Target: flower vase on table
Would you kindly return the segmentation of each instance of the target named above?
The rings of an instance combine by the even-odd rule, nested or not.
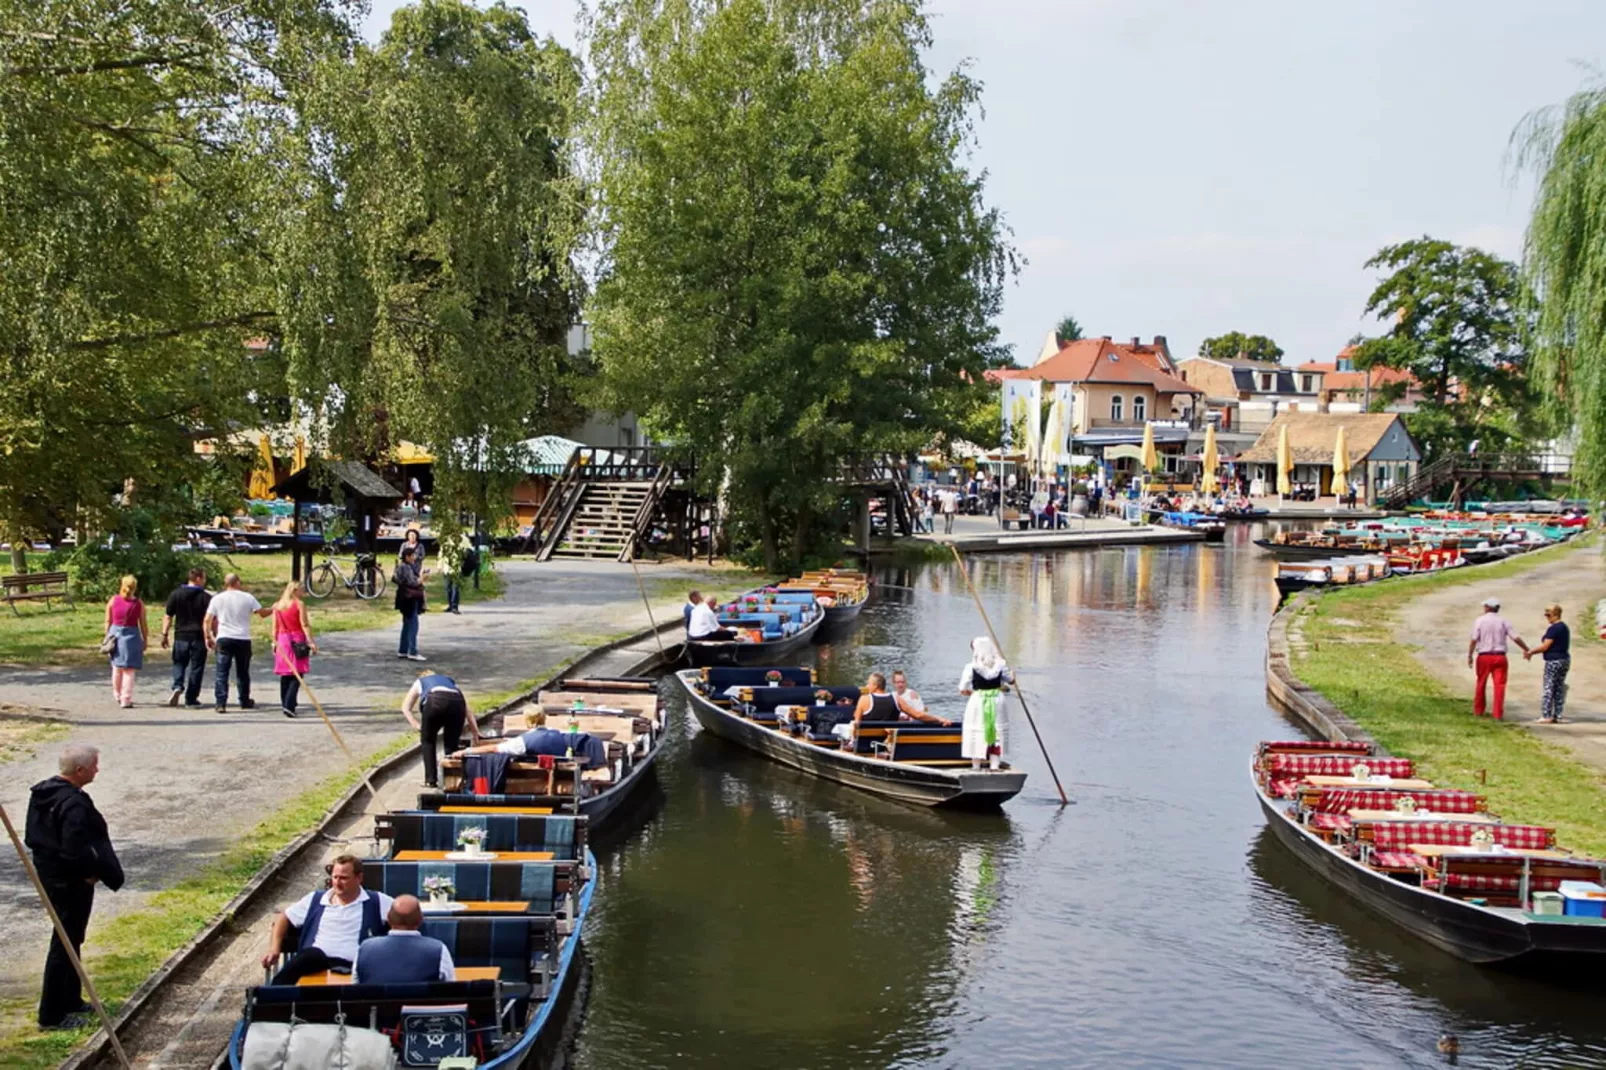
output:
[[[458,839],[459,847],[462,853],[471,857],[477,857],[483,854],[483,843],[486,837],[487,830],[482,827],[471,827],[462,830],[459,834]]]

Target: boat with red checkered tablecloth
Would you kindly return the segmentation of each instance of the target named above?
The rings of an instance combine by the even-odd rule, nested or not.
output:
[[[1296,741],[1261,743],[1251,768],[1257,797],[1276,836],[1315,871],[1376,912],[1437,947],[1471,962],[1556,971],[1606,968],[1606,919],[1573,912],[1572,898],[1559,915],[1558,889],[1600,886],[1606,899],[1606,861],[1576,857],[1556,846],[1554,829],[1506,823],[1483,811],[1484,797],[1411,779],[1416,773],[1409,760],[1378,756],[1369,743]],[[1322,783],[1342,776],[1341,786]]]

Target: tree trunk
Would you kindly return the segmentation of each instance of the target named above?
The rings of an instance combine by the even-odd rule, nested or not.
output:
[[[13,574],[26,574],[28,570],[26,555],[26,543],[21,539],[13,538],[11,542],[11,562]]]
[[[802,506],[798,511],[794,528],[794,535],[790,558],[792,564],[800,569],[805,554],[809,545],[810,530],[812,525],[812,515],[810,509],[806,506]]]

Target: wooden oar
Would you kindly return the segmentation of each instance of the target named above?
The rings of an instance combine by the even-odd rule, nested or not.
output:
[[[374,803],[378,803],[378,793],[367,772],[361,765],[342,737],[321,705],[314,690],[307,683],[302,675],[295,667],[294,658],[290,662],[293,674],[312,700],[315,708],[342,751],[357,771],[370,792]]]
[[[948,544],[950,549],[993,642],[1001,657],[1008,661],[983,604],[972,582],[967,569],[957,549],[953,544]],[[1031,713],[1023,690],[1017,679],[1016,691],[1031,728],[1042,752],[1061,799],[1063,805],[1069,805],[1069,799],[1057,775],[1051,758]]]
[[[97,991],[72,943],[58,914],[50,900],[35,868],[3,805],[0,803],[0,820],[4,825],[13,846],[51,921],[58,939],[89,996],[90,1001],[106,1032],[121,1066],[127,1070],[131,1064],[114,1030],[111,1019],[102,1002]]]

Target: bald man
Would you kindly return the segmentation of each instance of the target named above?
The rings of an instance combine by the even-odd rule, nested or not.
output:
[[[388,913],[389,934],[361,942],[354,966],[355,981],[361,984],[396,984],[455,980],[455,966],[449,951],[441,941],[423,935],[419,931],[423,918],[420,900],[413,895],[401,895],[394,900]]]

